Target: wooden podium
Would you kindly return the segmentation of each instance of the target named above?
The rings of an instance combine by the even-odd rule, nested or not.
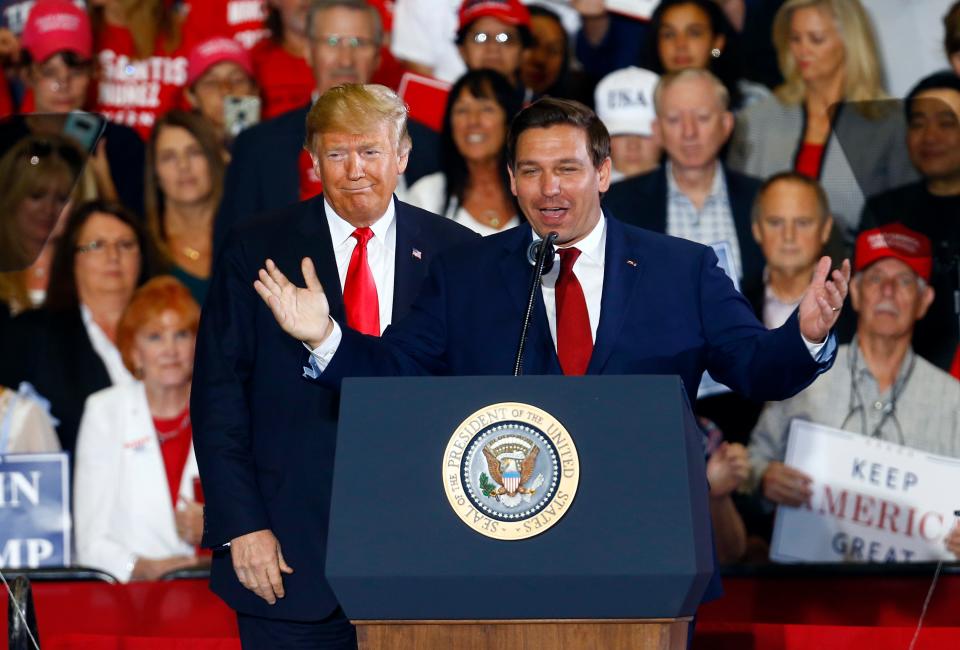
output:
[[[356,625],[360,650],[483,650],[538,650],[542,648],[557,650],[583,650],[587,648],[600,648],[607,650],[686,650],[690,617],[671,619],[611,620],[568,620],[434,621],[352,621]]]
[[[673,376],[531,376],[523,377],[422,377],[343,380],[325,573],[347,617],[357,626],[360,648],[382,650],[615,649],[686,649],[689,623],[705,593],[714,570],[702,437],[689,408],[680,378]],[[508,404],[511,417],[530,423],[523,408],[538,409],[560,425],[544,425],[546,432],[563,426],[579,457],[579,489],[563,506],[564,516],[541,533],[521,539],[496,539],[472,529],[453,508],[444,487],[468,470],[468,461],[493,470],[480,452],[450,455],[461,435],[496,436],[505,444],[515,444],[522,428],[507,421],[478,425],[475,435],[459,427],[492,404]],[[536,472],[551,472],[547,449],[537,459]],[[483,478],[473,494],[482,508]],[[554,477],[567,470],[552,460]]]

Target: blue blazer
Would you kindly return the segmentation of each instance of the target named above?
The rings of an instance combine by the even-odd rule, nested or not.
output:
[[[306,352],[301,343],[284,334],[251,286],[265,259],[270,256],[291,279],[303,286],[300,259],[310,255],[326,291],[334,317],[344,321],[344,305],[322,196],[243,223],[229,234],[214,271],[199,328],[191,404],[195,447],[205,496],[204,546],[215,549],[210,587],[236,610],[256,616],[313,622],[325,618],[338,605],[324,577],[327,525],[338,406],[338,396],[299,377],[290,367],[302,364]],[[405,316],[426,275],[430,260],[441,250],[476,238],[475,234],[449,220],[396,201],[396,250],[393,319]],[[241,585],[235,576],[229,552],[221,546],[235,537],[261,529],[273,530],[294,573],[284,577],[286,596],[271,606]]]
[[[662,166],[652,172],[613,183],[603,199],[604,208],[613,211],[621,221],[660,233],[666,233],[668,216],[666,167]],[[752,232],[752,207],[756,196],[762,184],[761,180],[734,171],[723,165],[726,187],[740,250],[743,276],[740,289],[745,293],[762,288],[762,277],[765,260]],[[641,211],[638,206],[645,207]]]
[[[796,312],[781,329],[767,330],[757,319],[750,305],[718,266],[716,257],[709,247],[630,226],[608,217],[603,295],[597,335],[587,374],[673,374],[682,377],[691,405],[704,370],[709,369],[713,377],[747,396],[760,400],[781,400],[799,392],[832,363],[832,356],[822,364],[813,360],[801,337]],[[532,237],[530,227],[521,226],[438,256],[409,317],[390,326],[382,339],[367,337],[344,327],[342,344],[318,380],[332,388],[344,376],[411,374],[467,375],[510,375],[532,269],[524,256]],[[542,298],[538,293],[524,364],[525,374],[561,374]],[[300,366],[300,360],[290,363],[292,373]]]
[[[300,182],[299,159],[306,137],[306,121],[310,105],[287,112],[256,125],[240,133],[234,142],[224,184],[224,193],[214,225],[214,247],[218,254],[231,227],[250,217],[297,203],[300,199]],[[414,142],[405,176],[408,186],[422,176],[439,170],[439,134],[420,124],[409,120],[408,129]]]

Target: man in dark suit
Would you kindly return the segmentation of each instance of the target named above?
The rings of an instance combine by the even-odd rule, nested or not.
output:
[[[281,330],[250,288],[262,260],[269,256],[285,267],[295,267],[306,257],[329,289],[329,305],[335,317],[373,335],[407,313],[434,256],[443,248],[474,239],[474,234],[452,222],[395,200],[393,194],[410,148],[405,109],[396,94],[382,86],[339,85],[316,101],[307,120],[307,140],[315,170],[325,186],[323,195],[240,224],[228,235],[214,274],[200,325],[191,407],[196,449],[205,495],[204,545],[214,549],[211,588],[236,610],[243,647],[287,647],[299,641],[310,647],[355,648],[355,637],[324,577],[328,511],[336,429],[337,396],[288,372],[289,365],[302,362],[307,350]]]
[[[508,138],[511,186],[532,229],[522,226],[437,257],[412,313],[379,339],[362,335],[331,316],[324,290],[308,260],[303,261],[307,288],[298,288],[271,262],[261,271],[255,288],[288,333],[312,347],[310,362],[322,383],[332,387],[342,376],[361,374],[508,374],[512,367],[512,343],[524,312],[530,268],[525,258],[532,236],[558,232],[559,263],[543,280],[541,299],[537,301],[525,365],[525,374],[679,374],[692,398],[705,368],[719,380],[759,399],[782,399],[799,391],[830,365],[835,342],[829,335],[847,291],[849,262],[829,280],[830,259],[822,258],[803,302],[782,328],[770,331],[757,321],[750,306],[717,265],[716,255],[707,247],[625,225],[601,213],[600,196],[610,184],[609,134],[591,110],[574,102],[545,98],[528,107],[515,118]]]
[[[654,171],[612,184],[603,201],[604,206],[627,223],[708,245],[726,244],[733,271],[745,290],[761,283],[763,264],[762,254],[751,233],[751,209],[761,181],[729,170],[718,157],[733,128],[734,119],[729,110],[729,95],[721,82],[706,70],[688,70],[663,75],[653,96],[657,117],[654,128],[667,154],[667,163]]]
[[[308,155],[304,149],[306,132],[305,125],[310,106],[306,105],[243,131],[234,142],[231,161],[226,174],[223,197],[215,224],[214,245],[218,252],[230,228],[248,217],[287,206],[320,193],[321,185],[312,174]],[[367,83],[379,65],[383,33],[379,13],[364,0],[313,0],[307,18],[310,43],[309,57],[316,84],[316,98],[335,85],[345,83]],[[408,129],[418,148],[406,173],[408,186],[419,177],[438,170],[439,135],[424,126],[409,121]]]

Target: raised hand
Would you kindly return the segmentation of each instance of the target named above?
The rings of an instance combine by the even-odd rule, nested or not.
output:
[[[843,303],[847,295],[851,271],[849,260],[844,260],[841,268],[830,273],[831,259],[825,255],[819,261],[812,280],[799,305],[799,323],[801,333],[806,340],[815,343],[823,342],[839,317]]]
[[[317,277],[314,266],[310,258],[306,257],[302,259],[302,270],[307,288],[298,287],[289,281],[272,260],[268,259],[258,273],[259,279],[254,282],[254,288],[270,309],[281,328],[296,339],[306,342],[312,348],[316,348],[327,338],[333,329],[329,314],[329,305],[321,284]]]

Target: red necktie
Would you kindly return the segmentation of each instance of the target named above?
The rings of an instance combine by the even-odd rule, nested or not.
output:
[[[348,325],[359,332],[375,336],[380,336],[379,307],[376,287],[368,261],[367,243],[374,234],[369,227],[355,229],[351,236],[358,241],[353,251],[346,276],[343,294]]]
[[[559,250],[560,260],[560,269],[555,289],[555,295],[557,322],[557,351],[561,367],[565,375],[584,375],[592,353],[593,343],[590,323],[583,290],[576,276],[573,272],[573,267],[582,251],[576,248],[568,248]]]

